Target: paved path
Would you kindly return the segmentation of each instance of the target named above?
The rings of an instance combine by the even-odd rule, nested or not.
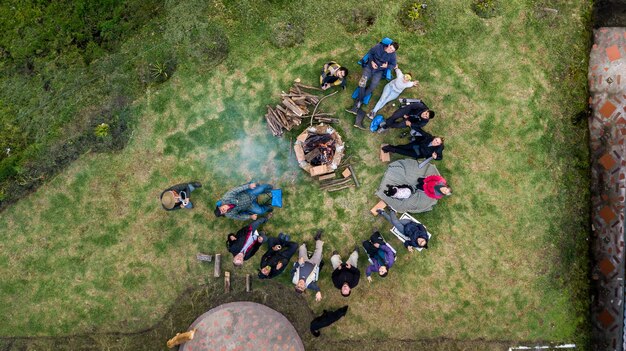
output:
[[[304,351],[304,346],[296,330],[282,314],[264,305],[251,302],[234,302],[221,305],[203,314],[195,320],[189,329],[197,328],[194,339],[184,344],[180,351],[234,351],[238,350],[273,351]]]
[[[626,173],[626,163],[624,142],[626,134],[626,28],[600,28],[594,31],[594,43],[590,54],[589,71],[590,105],[594,112],[589,120],[592,170],[591,194],[592,198],[592,218],[594,229],[592,239],[593,278],[592,291],[593,298],[591,314],[593,327],[593,350],[624,350],[624,205]]]

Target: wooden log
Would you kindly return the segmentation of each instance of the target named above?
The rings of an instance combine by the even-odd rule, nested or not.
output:
[[[174,337],[167,341],[167,346],[168,348],[172,348],[175,346],[179,345],[188,341],[192,340],[197,329],[196,330],[195,328],[190,331],[182,333],[177,333]]]
[[[320,176],[318,179],[320,181],[331,179],[334,179],[336,175],[335,176],[335,172],[331,173],[328,173],[330,174]]]
[[[282,103],[283,105],[292,111],[298,116],[301,116],[305,113],[289,98],[283,98]]]
[[[379,209],[383,209],[388,205],[383,201],[382,200],[378,202],[370,211],[374,216],[378,216],[378,214],[377,210]]]
[[[342,176],[345,178],[349,177],[352,174],[349,168],[347,168],[342,172]]]
[[[315,87],[302,84],[297,82],[295,85],[300,88],[310,89],[313,90],[322,91],[322,89],[320,88]]]
[[[230,291],[230,272],[226,271],[224,275],[224,287],[225,293],[229,293]]]
[[[320,155],[321,155],[321,151],[317,148],[307,154],[305,154],[305,159],[309,164],[311,161],[311,160]]]
[[[349,169],[352,175],[352,177],[357,188],[361,187],[356,176],[356,174],[352,166],[350,165],[348,165],[348,169]]]
[[[212,256],[207,254],[199,253],[198,252],[196,256],[197,260],[205,262],[211,262],[212,260]]]
[[[353,184],[349,184],[336,188],[326,189],[327,192],[332,192],[342,190],[348,188],[356,186]]]
[[[251,292],[251,278],[250,274],[246,274],[245,286],[246,292]]]
[[[350,178],[342,178],[344,179],[339,179],[335,181],[329,182],[325,184],[321,184],[319,188],[323,190],[327,189],[348,184],[352,182],[352,179]]]
[[[216,254],[215,257],[214,273],[214,277],[220,277],[221,271],[221,254]]]

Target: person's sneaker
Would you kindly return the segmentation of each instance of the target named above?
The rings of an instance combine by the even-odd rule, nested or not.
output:
[[[376,132],[376,133],[381,134],[387,131],[387,129],[382,127],[379,127]]]
[[[384,213],[385,211],[381,209],[377,209],[377,213],[380,214]]]
[[[363,130],[367,130],[364,126],[355,124],[353,126],[359,129]]]
[[[356,115],[359,108],[357,106],[353,106],[353,107],[349,109],[345,109],[346,112]]]
[[[202,186],[202,184],[198,182],[192,182],[191,185],[195,188],[201,188]]]
[[[324,230],[319,229],[314,237],[314,241],[321,240],[322,235],[323,231]]]
[[[370,120],[373,120],[374,116],[374,115],[373,111],[372,111],[368,113],[367,116]]]
[[[405,98],[402,98],[398,99],[401,104],[406,104],[406,99]]]
[[[337,255],[338,255],[338,251],[336,250],[335,249],[332,253],[332,256]]]

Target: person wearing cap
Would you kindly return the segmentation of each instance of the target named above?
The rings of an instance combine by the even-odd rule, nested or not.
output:
[[[366,96],[370,95],[377,87],[385,72],[389,68],[397,68],[396,50],[400,47],[398,43],[390,40],[392,43],[385,44],[381,42],[372,47],[367,54],[368,60],[363,66],[362,75],[358,84],[358,94],[355,99],[353,107],[346,111],[359,116],[358,112]],[[357,120],[356,126],[362,126],[362,120]]]
[[[298,246],[296,242],[290,241],[290,237],[280,232],[278,238],[270,237],[267,240],[268,251],[261,257],[260,268],[258,275],[259,279],[271,279],[281,274],[287,266],[292,256],[296,253]]]
[[[243,262],[251,258],[258,250],[266,239],[265,233],[258,231],[258,229],[263,223],[267,222],[268,218],[263,217],[254,221],[248,225],[240,229],[236,234],[232,233],[228,234],[227,239],[227,244],[228,250],[233,256],[233,264],[236,266],[241,266]]]
[[[163,208],[167,211],[177,210],[181,208],[185,208],[189,209],[193,208],[193,204],[190,200],[190,195],[193,190],[202,186],[199,182],[194,182],[190,183],[183,183],[172,186],[161,193],[160,197]]]
[[[221,199],[217,201],[214,213],[216,217],[225,216],[232,219],[239,220],[245,220],[249,219],[256,220],[258,215],[264,214],[273,210],[271,205],[259,205],[257,201],[257,197],[262,194],[271,194],[273,187],[268,184],[259,184],[253,182],[242,185],[228,191]]]
[[[323,70],[320,76],[320,85],[321,89],[326,90],[333,86],[341,86],[344,90],[346,87],[346,78],[348,74],[347,68],[340,66],[336,61],[330,61],[323,66]]]
[[[368,115],[369,119],[373,119],[377,112],[385,106],[389,102],[399,97],[402,92],[407,88],[413,87],[417,85],[419,81],[412,81],[412,76],[410,73],[404,74],[402,72],[399,68],[395,68],[396,78],[387,84],[386,84],[380,97],[374,108],[370,111]]]
[[[445,179],[439,175],[433,175],[423,178],[421,177],[417,179],[417,183],[416,188],[418,191],[422,191],[429,197],[435,199],[440,199],[445,196],[450,196],[452,192]]]
[[[308,258],[306,245],[303,243],[299,248],[299,258],[292,271],[292,282],[295,286],[295,291],[301,295],[306,289],[309,289],[316,292],[315,299],[319,302],[322,298],[321,290],[317,284],[322,256],[322,251],[324,242],[321,239],[322,233],[320,229],[315,236],[315,250],[312,257]]]
[[[342,296],[347,297],[351,294],[351,290],[358,285],[360,277],[360,272],[357,267],[358,261],[358,246],[356,246],[346,262],[342,262],[341,258],[337,251],[334,251],[331,257],[331,262],[333,269],[332,276],[332,280],[335,287],[340,290]]]
[[[404,245],[409,252],[413,252],[413,247],[428,249],[428,241],[429,239],[427,230],[421,223],[417,223],[407,218],[401,220],[397,218],[396,211],[392,209],[389,214],[384,209],[378,209],[377,212],[388,221],[403,235],[409,239],[404,241]]]
[[[435,137],[422,130],[420,136],[414,137],[414,140],[407,144],[401,145],[386,145],[382,147],[383,152],[395,153],[411,157],[416,159],[423,158],[428,158],[432,157],[435,160],[440,160],[443,158],[444,142],[444,137]]]
[[[404,128],[408,127],[411,128],[411,135],[418,136],[423,134],[422,128],[432,119],[435,117],[435,112],[429,109],[427,105],[422,101],[418,100],[400,108],[397,110],[379,126],[378,132],[381,133],[390,128]]]

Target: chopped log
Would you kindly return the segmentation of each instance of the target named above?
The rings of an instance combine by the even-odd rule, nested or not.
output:
[[[168,348],[173,348],[173,347],[184,343],[193,339],[195,333],[197,329],[194,328],[193,330],[186,332],[182,333],[178,333],[166,343]]]
[[[374,216],[378,216],[378,212],[377,211],[378,209],[382,209],[386,208],[387,204],[383,201],[382,200],[378,202],[370,211]]]
[[[357,188],[361,187],[356,176],[356,172],[355,174],[354,170],[351,165],[348,165],[348,169],[349,169],[352,175],[352,177]]]
[[[230,272],[226,271],[224,277],[224,287],[225,293],[229,293],[230,291]]]
[[[220,277],[221,271],[221,254],[216,254],[215,257],[214,273],[214,277]]]
[[[305,113],[289,98],[287,97],[282,100],[282,104],[288,108],[292,111],[298,116],[301,116]]]
[[[333,173],[328,173],[330,174],[320,176],[318,179],[320,181],[331,179],[334,179],[336,175],[335,175],[334,171]]]
[[[342,172],[342,176],[345,178],[349,177],[352,174],[349,168],[347,168]]]
[[[295,85],[300,88],[310,89],[313,90],[322,91],[322,89],[320,88],[315,87],[302,84],[303,83],[296,82]]]
[[[305,155],[305,160],[309,163],[316,157],[320,155],[321,155],[321,151],[317,148],[306,154]]]
[[[245,286],[246,292],[251,292],[251,278],[250,274],[246,274]]]
[[[353,184],[349,184],[336,188],[329,189],[325,190],[328,192],[332,192],[342,190],[348,188],[356,186]]]
[[[196,256],[197,260],[204,262],[211,262],[212,260],[212,256],[207,254],[199,253],[198,252]]]

